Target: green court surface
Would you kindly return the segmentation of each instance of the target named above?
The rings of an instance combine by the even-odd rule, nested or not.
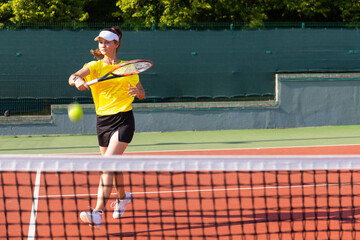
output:
[[[133,142],[127,147],[127,152],[159,151],[166,150],[191,150],[214,149],[233,149],[256,148],[283,147],[312,146],[360,144],[360,125],[355,125],[351,126],[317,127],[286,129],[272,129],[238,130],[205,131],[183,132],[145,133],[136,133]],[[99,153],[96,135],[58,135],[56,136],[0,136],[0,154],[37,154],[60,153]]]

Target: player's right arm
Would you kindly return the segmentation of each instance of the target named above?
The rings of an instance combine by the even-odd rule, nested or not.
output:
[[[83,78],[90,74],[90,71],[88,66],[86,64],[84,67],[75,73],[70,75],[68,82],[70,86],[75,86],[78,90],[82,91],[85,90],[89,90],[89,86],[88,86]]]

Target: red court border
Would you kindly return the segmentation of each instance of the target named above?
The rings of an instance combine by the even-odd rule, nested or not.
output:
[[[195,150],[155,151],[149,152],[129,152],[124,154],[129,155],[265,155],[329,155],[360,155],[360,145],[354,145],[345,145],[323,146],[316,146],[294,147],[265,148],[258,148],[236,149],[217,149]],[[107,232],[103,229],[97,234],[106,234]],[[87,226],[80,225],[82,228]],[[311,237],[307,239],[312,239]]]
[[[124,155],[360,155],[360,145],[354,145],[344,145],[322,146],[315,146],[293,147],[260,148],[234,149],[218,149],[196,150],[158,151],[144,152],[129,152]]]

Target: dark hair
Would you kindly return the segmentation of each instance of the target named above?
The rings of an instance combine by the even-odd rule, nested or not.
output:
[[[113,26],[115,27],[107,28],[102,29],[102,31],[109,31],[114,33],[118,35],[119,39],[119,44],[121,41],[122,37],[122,33],[121,29],[117,26]],[[92,48],[90,51],[93,56],[97,59],[101,59],[105,56],[103,55],[102,55],[98,47],[96,50],[92,50]],[[116,50],[117,52],[118,50],[119,46]],[[114,41],[116,41],[115,39]]]

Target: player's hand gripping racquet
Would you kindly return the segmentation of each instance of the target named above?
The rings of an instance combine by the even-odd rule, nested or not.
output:
[[[108,73],[101,77],[97,79],[92,80],[86,83],[89,87],[90,86],[99,82],[114,78],[129,76],[138,74],[145,71],[149,69],[153,66],[153,62],[149,60],[145,60],[142,59],[138,60],[134,60],[123,63],[118,65],[111,69]]]

